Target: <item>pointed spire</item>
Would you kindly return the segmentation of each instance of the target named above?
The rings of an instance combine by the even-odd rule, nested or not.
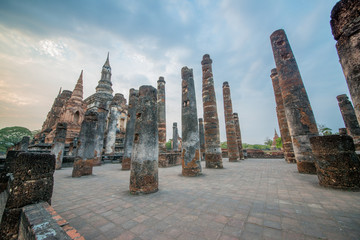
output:
[[[96,92],[101,92],[112,95],[113,92],[111,78],[111,69],[109,61],[109,52],[108,52],[106,61],[102,67],[101,78],[97,87],[96,88]]]
[[[73,91],[71,98],[74,98],[82,100],[83,98],[83,70],[81,70],[81,73],[78,80],[76,85]]]
[[[104,64],[104,68],[106,66],[110,67],[109,58],[109,53],[108,51],[106,62]]]

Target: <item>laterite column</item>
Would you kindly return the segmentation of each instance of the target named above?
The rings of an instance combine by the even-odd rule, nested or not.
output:
[[[204,161],[205,159],[205,143],[204,128],[203,119],[201,118],[198,119],[199,123],[199,131],[200,147],[200,155],[201,161]]]
[[[157,82],[157,98],[158,124],[159,144],[159,152],[166,152],[166,107],[165,88],[165,83],[164,77],[159,77],[159,79]]]
[[[241,135],[240,124],[239,120],[238,113],[233,113],[234,122],[236,134],[238,148],[239,150],[239,155],[241,160],[244,160],[244,157],[242,145],[242,140]]]
[[[172,150],[174,151],[178,151],[178,131],[177,124],[175,121],[173,124],[173,145]]]
[[[51,154],[54,154],[55,156],[56,164],[55,168],[56,170],[61,169],[63,160],[65,145],[65,141],[67,130],[67,123],[61,122],[62,123],[58,123],[56,127],[56,131],[54,141],[51,150]]]

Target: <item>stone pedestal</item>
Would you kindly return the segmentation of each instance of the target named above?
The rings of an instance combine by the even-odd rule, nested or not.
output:
[[[281,138],[283,145],[285,160],[289,163],[296,163],[295,155],[294,154],[293,147],[289,130],[283,102],[280,85],[279,86],[279,81],[278,74],[276,69],[273,69],[272,68],[270,78],[271,76],[275,96],[276,106],[276,110],[278,121],[281,137]]]
[[[320,186],[344,189],[359,190],[360,188],[360,162],[358,157],[355,152],[355,147],[352,138],[347,135],[332,135],[328,136],[324,136],[312,137],[310,140],[313,151],[316,158],[316,167]]]
[[[234,120],[233,113],[231,96],[230,89],[228,82],[224,82],[223,85],[223,96],[224,106],[225,124],[226,128],[227,146],[229,161],[232,162],[236,162],[240,159],[239,154],[239,150],[237,142],[237,138],[236,133]]]
[[[237,143],[239,151],[239,156],[241,160],[244,160],[244,156],[242,144],[241,132],[240,128],[240,124],[239,120],[238,113],[233,113],[234,123],[236,134]]]
[[[299,173],[304,173],[315,174],[316,170],[314,162],[315,160],[310,145],[310,137],[316,136],[318,135],[318,131],[314,116],[298,67],[286,35],[283,29],[274,32],[270,37],[272,47],[277,70],[279,77],[279,85],[281,90],[285,112],[292,141],[295,156]]]
[[[131,156],[133,147],[134,135],[135,128],[136,112],[137,104],[139,95],[139,91],[132,88],[131,88],[129,92],[129,96],[128,115],[126,129],[124,148],[124,154],[122,162],[122,170],[130,170],[131,162]]]
[[[205,143],[205,159],[207,168],[223,168],[222,157],[220,142],[219,122],[218,117],[214,84],[212,69],[212,60],[208,54],[205,54],[201,62],[202,66],[202,94],[204,115]]]
[[[93,111],[87,111],[85,114],[85,118],[82,124],[80,132],[78,141],[77,152],[74,162],[73,168],[72,177],[80,177],[86,175],[91,175],[92,173],[93,164],[96,153],[95,147],[96,145],[96,132],[98,120],[98,113]]]
[[[359,124],[356,117],[354,109],[346,94],[341,94],[343,95],[338,95],[337,98],[340,110],[347,130],[348,134],[353,138],[355,146],[355,149],[359,151],[360,149],[360,129]]]
[[[54,141],[51,150],[51,154],[53,154],[55,155],[56,163],[56,170],[61,169],[63,160],[65,146],[65,142],[67,130],[67,123],[58,123],[56,129],[56,131]]]
[[[201,174],[200,150],[199,139],[198,122],[197,113],[196,98],[194,82],[193,75],[193,70],[186,67],[183,67],[181,71],[182,83],[182,176],[197,176]]]
[[[354,107],[358,122],[360,123],[360,73],[359,75],[360,67],[360,23],[359,19],[360,5],[360,0],[341,0],[332,8],[330,24],[334,38],[337,42],[336,47],[339,56],[339,60],[343,70],[346,79],[350,94]]]
[[[135,194],[152,193],[158,191],[158,159],[159,155],[158,140],[157,109],[157,90],[151,86],[141,86],[139,90],[139,99],[137,103],[135,130],[133,150],[131,158],[130,189],[130,194]]]
[[[9,180],[9,184],[6,191],[0,194],[5,194],[7,199],[3,210],[0,227],[0,239],[17,239],[18,232],[22,207],[31,204],[43,201],[51,204],[51,200],[54,182],[53,175],[55,168],[55,156],[50,154],[30,153],[23,153],[18,154],[13,160],[13,171],[11,172],[12,176]]]

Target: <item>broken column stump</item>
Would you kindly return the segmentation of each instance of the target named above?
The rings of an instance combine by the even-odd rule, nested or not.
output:
[[[166,152],[166,112],[165,85],[166,81],[165,83],[164,77],[159,77],[159,79],[157,82],[157,109],[158,117],[157,115],[158,123],[159,144],[159,152],[162,153]]]
[[[101,164],[103,152],[104,142],[105,131],[107,123],[108,109],[108,108],[105,103],[101,103],[99,107],[97,109],[97,127],[95,131],[95,137],[94,135],[95,141],[95,149],[94,153],[95,155],[93,159],[93,166],[100,166]]]
[[[178,131],[177,124],[175,121],[173,124],[173,143],[172,150],[174,151],[178,151]]]
[[[217,110],[216,99],[212,69],[212,60],[209,55],[210,54],[205,54],[201,62],[202,66],[202,97],[203,101],[204,121],[205,143],[205,159],[207,168],[223,168],[221,147],[220,144],[220,140],[219,123]]]
[[[237,142],[237,138],[236,133],[234,120],[233,113],[232,103],[230,89],[228,82],[224,82],[223,85],[223,98],[224,106],[225,124],[226,128],[227,146],[229,161],[231,162],[235,162],[239,161],[240,157],[239,156],[239,150]]]
[[[78,141],[77,151],[73,166],[72,177],[80,177],[86,175],[91,175],[92,173],[94,159],[96,155],[95,145],[96,147],[96,134],[98,119],[98,113],[90,110],[85,113],[85,117],[82,123]]]
[[[65,142],[67,130],[67,123],[63,122],[57,124],[55,136],[53,144],[51,150],[51,154],[55,154],[56,166],[55,168],[56,170],[61,169],[63,160],[65,146]]]
[[[0,239],[17,239],[22,208],[27,205],[41,202],[43,201],[51,204],[51,199],[53,191],[53,185],[54,183],[53,174],[55,170],[55,158],[53,154],[33,153],[20,152],[13,160],[13,168],[7,189],[7,190],[1,194],[6,194],[7,198],[5,206],[1,206],[3,210],[0,227]]]
[[[356,190],[360,190],[360,162],[358,157],[355,152],[355,147],[352,138],[347,135],[331,135],[327,136],[319,136],[310,138],[311,146],[316,157],[316,168],[320,186],[344,189]]]
[[[358,123],[354,109],[346,94],[341,94],[343,95],[338,95],[337,98],[339,106],[343,119],[345,125],[347,130],[348,134],[349,135],[353,138],[356,150],[360,150],[360,130],[359,123]]]
[[[157,90],[151,86],[141,86],[139,90],[139,98],[137,104],[135,127],[135,131],[133,149],[131,157],[130,190],[130,194],[143,194],[157,192],[158,190],[158,164],[159,150],[157,116]]]
[[[295,156],[299,173],[315,174],[316,172],[314,155],[313,155],[310,144],[310,137],[319,135],[315,119],[299,70],[294,56],[284,30],[281,29],[274,32],[270,37],[274,57],[279,78],[279,83],[282,95],[286,116],[291,137]]]
[[[205,143],[204,128],[203,119],[201,118],[198,119],[199,123],[199,132],[200,148],[200,155],[201,161],[205,161]]]
[[[128,114],[126,128],[125,140],[124,145],[124,153],[122,163],[122,170],[130,170],[131,162],[131,158],[133,146],[134,136],[135,127],[136,113],[136,107],[138,100],[139,95],[139,91],[133,88],[131,88],[129,92],[129,97]]]
[[[234,123],[236,134],[237,143],[239,151],[239,156],[241,160],[244,160],[244,156],[242,144],[241,132],[240,128],[240,124],[239,120],[238,113],[233,113]]]
[[[354,107],[358,122],[360,123],[360,47],[360,23],[359,19],[360,5],[360,0],[341,0],[332,8],[330,24],[334,38],[337,42],[336,47],[338,54],[340,63],[342,67],[347,83],[350,94]]]
[[[296,163],[295,155],[294,154],[293,147],[289,130],[287,120],[283,103],[283,100],[281,92],[281,87],[280,89],[278,74],[276,68],[275,68],[271,70],[271,73],[270,78],[271,76],[274,91],[276,106],[276,110],[278,121],[283,147],[285,160],[289,163]]]
[[[185,176],[192,176],[190,177],[201,175],[200,151],[199,137],[198,124],[197,112],[196,99],[195,89],[193,75],[193,70],[187,67],[183,67],[181,71],[182,83],[182,175]]]

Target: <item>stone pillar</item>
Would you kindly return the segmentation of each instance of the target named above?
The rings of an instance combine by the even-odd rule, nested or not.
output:
[[[295,156],[299,173],[306,173],[313,174],[317,172],[314,163],[315,159],[310,146],[310,137],[319,135],[315,119],[297,64],[284,30],[281,29],[276,31],[270,36],[274,57],[279,78],[279,83],[282,95],[285,112],[292,141]]]
[[[91,175],[92,173],[94,159],[96,154],[95,150],[96,142],[96,134],[98,118],[98,113],[93,111],[88,111],[85,113],[85,117],[82,123],[80,132],[78,140],[77,151],[73,167],[72,177],[80,177],[84,175]]]
[[[310,138],[311,145],[314,153],[318,178],[320,186],[345,189],[352,189],[356,190],[360,189],[360,162],[358,157],[355,152],[355,147],[352,138],[348,135],[330,135],[328,136],[319,136]]]
[[[196,98],[194,82],[193,75],[193,70],[186,67],[183,67],[181,71],[182,83],[182,176],[197,176],[201,174],[200,150],[199,138],[198,123],[196,102]]]
[[[359,20],[360,4],[360,0],[341,0],[332,8],[330,24],[334,38],[337,41],[336,46],[342,68],[346,79],[350,94],[354,107],[358,122],[360,123],[360,73],[359,75],[360,67],[360,24]]]
[[[124,108],[126,103],[126,99],[125,99],[123,94],[117,93],[116,93],[110,105],[110,116],[109,120],[107,133],[106,135],[105,154],[108,155],[113,156],[115,152],[116,133],[119,128],[119,123],[121,112]]]
[[[173,124],[173,145],[172,150],[174,151],[178,151],[178,131],[177,124],[175,121]]]
[[[224,106],[225,124],[226,128],[227,146],[229,161],[232,162],[236,162],[240,159],[239,154],[239,150],[237,142],[237,138],[236,133],[234,121],[232,103],[230,89],[228,82],[224,82],[223,85],[223,96]]]
[[[131,162],[131,158],[133,146],[134,136],[135,127],[136,113],[137,104],[139,95],[139,91],[134,89],[135,88],[131,88],[129,92],[129,97],[128,114],[126,128],[125,140],[124,145],[124,154],[122,162],[122,170],[130,170]]]
[[[295,155],[294,154],[293,147],[289,130],[283,102],[283,100],[281,92],[281,87],[280,89],[278,74],[276,68],[275,68],[271,70],[271,74],[270,76],[272,80],[273,87],[275,96],[276,108],[277,117],[283,146],[285,160],[289,163],[296,163]]]
[[[212,69],[212,61],[209,55],[205,54],[201,63],[202,65],[202,94],[203,102],[204,118],[205,140],[205,159],[207,168],[223,168],[221,147],[220,142],[219,123],[217,110],[216,99]]]
[[[340,110],[346,127],[348,133],[353,139],[355,146],[355,150],[360,150],[360,129],[359,124],[356,117],[354,109],[346,94],[341,94],[343,95],[338,95],[337,98]]]
[[[164,77],[159,77],[159,79],[157,82],[157,105],[158,117],[157,115],[158,120],[158,124],[159,144],[159,152],[166,152],[166,114],[165,93],[165,83]]]
[[[242,143],[241,133],[239,120],[238,113],[233,113],[234,122],[236,134],[238,148],[239,150],[239,156],[241,160],[244,160],[244,156],[243,152]]]
[[[107,105],[102,103],[97,109],[97,114],[98,112],[97,119],[97,127],[95,133],[95,154],[93,162],[93,166],[100,166],[101,164],[103,152],[104,144],[104,138],[107,121],[108,111],[105,105]]]
[[[134,142],[131,158],[130,189],[130,193],[133,194],[152,193],[158,191],[158,165],[159,149],[157,117],[157,90],[151,86],[141,86],[139,90],[139,98],[137,103],[136,116]]]
[[[13,166],[12,177],[10,177],[7,190],[0,194],[1,199],[5,200],[6,204],[2,205],[4,211],[1,219],[0,230],[0,239],[6,240],[9,239],[17,239],[22,208],[27,205],[43,201],[51,204],[51,199],[53,191],[53,186],[54,182],[53,175],[55,168],[55,158],[53,154],[31,153],[25,153],[23,152],[18,154],[16,158],[13,159]]]
[[[200,148],[200,155],[201,161],[205,161],[205,143],[204,128],[203,119],[201,118],[198,119],[199,123],[199,132]]]
[[[61,169],[63,160],[65,145],[65,141],[67,130],[67,123],[63,122],[59,123],[58,123],[56,127],[56,131],[54,141],[51,150],[51,154],[54,154],[55,156],[56,166],[55,168],[56,170]]]

